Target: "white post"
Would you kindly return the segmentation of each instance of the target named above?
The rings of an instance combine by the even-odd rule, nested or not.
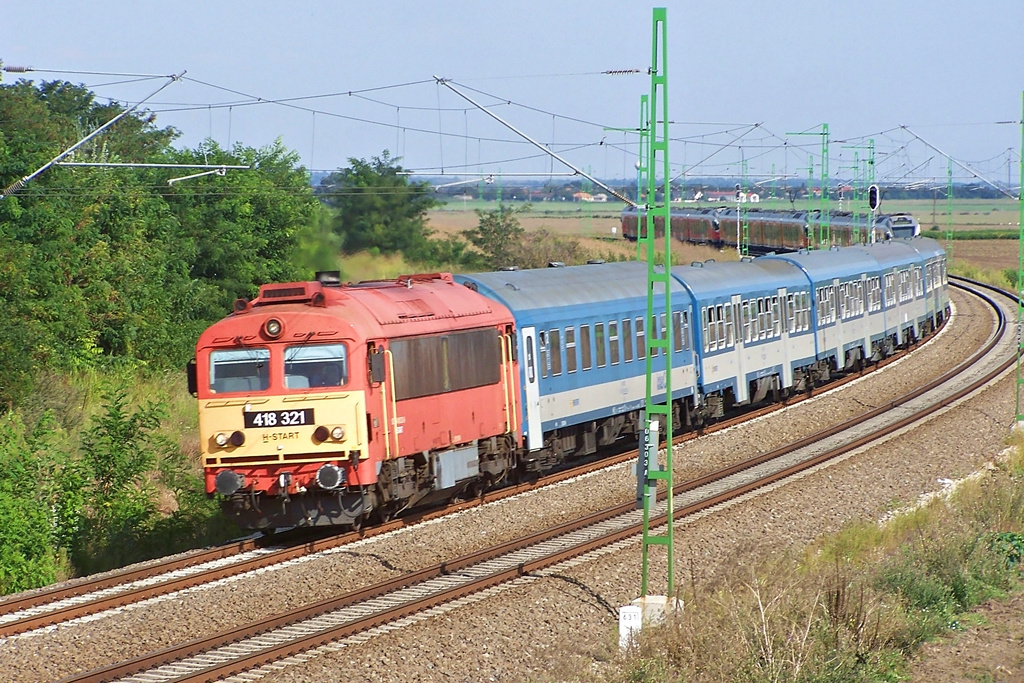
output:
[[[621,650],[627,648],[634,639],[636,634],[641,630],[642,624],[643,610],[641,606],[637,605],[627,605],[619,608],[619,646]]]

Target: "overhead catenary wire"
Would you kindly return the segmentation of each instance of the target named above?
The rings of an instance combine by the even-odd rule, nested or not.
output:
[[[34,172],[20,179],[0,192],[0,198],[4,198],[18,191],[33,179],[44,172],[56,163],[70,154],[91,139],[95,137],[132,112],[172,83],[179,81],[186,72],[184,70],[179,74],[167,76],[168,81],[162,85],[158,89],[129,108],[123,111],[104,124],[87,135],[76,143],[59,154]]]
[[[1015,196],[995,183],[989,180],[979,173],[962,162],[947,154],[937,147],[932,144],[904,125],[899,126],[904,130],[918,140],[930,148],[949,159],[953,163],[959,166],[995,189],[1002,194],[1012,199],[1019,200],[1020,196]]]
[[[587,179],[601,187],[617,198],[635,208],[639,208],[638,204],[575,166],[551,150],[519,130],[482,106],[454,87],[447,80],[434,76],[439,85],[443,85],[476,106],[496,120],[537,147]]]

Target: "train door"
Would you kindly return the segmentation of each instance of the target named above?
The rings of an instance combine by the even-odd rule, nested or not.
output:
[[[746,361],[747,352],[740,325],[741,321],[740,314],[742,303],[742,297],[738,293],[731,296],[731,301],[728,305],[732,306],[734,314],[733,319],[737,327],[737,331],[734,335],[735,349],[726,351],[734,354],[736,371],[736,400],[741,403],[749,400],[748,382],[745,369],[747,365]]]
[[[841,369],[845,363],[844,358],[844,349],[845,337],[843,327],[841,300],[841,290],[839,278],[835,278],[831,286],[832,296],[832,314],[833,320],[835,357],[837,365]]]
[[[778,293],[780,320],[780,341],[782,372],[781,380],[783,387],[790,387],[793,383],[793,372],[791,364],[790,329],[790,321],[794,312],[790,310],[786,287],[778,288]]]
[[[869,293],[869,285],[870,281],[867,272],[861,275],[859,298],[860,314],[857,319],[862,327],[862,349],[865,359],[871,357],[871,346],[870,337],[871,335]]]
[[[525,358],[524,368],[525,380],[527,444],[528,450],[537,450],[543,446],[543,433],[540,406],[539,382],[540,368],[539,360],[540,356],[538,342],[535,327],[522,328],[523,347]]]

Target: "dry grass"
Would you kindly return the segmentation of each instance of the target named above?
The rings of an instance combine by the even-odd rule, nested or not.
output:
[[[543,230],[558,237],[572,238],[578,241],[582,250],[590,254],[589,258],[603,258],[607,260],[637,259],[637,244],[624,240],[618,232],[620,225],[617,216],[596,215],[590,218],[572,213],[543,215],[527,213],[517,217],[527,234]],[[478,218],[474,212],[445,209],[428,212],[429,227],[439,236],[454,235],[477,226]],[[709,247],[673,243],[673,262],[683,264],[711,259],[722,261],[737,260],[738,256],[734,250],[720,250]],[[616,229],[615,233],[610,232],[612,227]],[[658,247],[663,250],[663,242]]]
[[[731,573],[710,585],[692,585],[683,596],[686,610],[663,626],[645,628],[637,644],[586,680],[623,681],[813,681],[898,680],[906,668],[906,658],[932,637],[959,625],[966,609],[1022,587],[1019,565],[1007,561],[1006,546],[992,545],[993,533],[1019,535],[1024,531],[1024,494],[1020,486],[1024,471],[1020,434],[1013,450],[985,475],[963,483],[949,498],[939,498],[881,524],[857,523],[805,549],[801,558],[778,554],[747,563],[736,562]]]

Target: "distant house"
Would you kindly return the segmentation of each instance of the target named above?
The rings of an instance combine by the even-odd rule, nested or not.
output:
[[[593,202],[608,202],[608,196],[603,193],[598,193],[593,196]]]
[[[725,203],[730,202],[734,203],[738,200],[736,191],[708,191],[704,196],[704,200],[711,202],[721,202]],[[750,193],[739,191],[739,203],[760,203],[760,194],[752,192]]]
[[[593,196],[589,193],[580,191],[582,192],[577,192],[572,195],[574,201],[581,202],[591,202],[595,201]]]

